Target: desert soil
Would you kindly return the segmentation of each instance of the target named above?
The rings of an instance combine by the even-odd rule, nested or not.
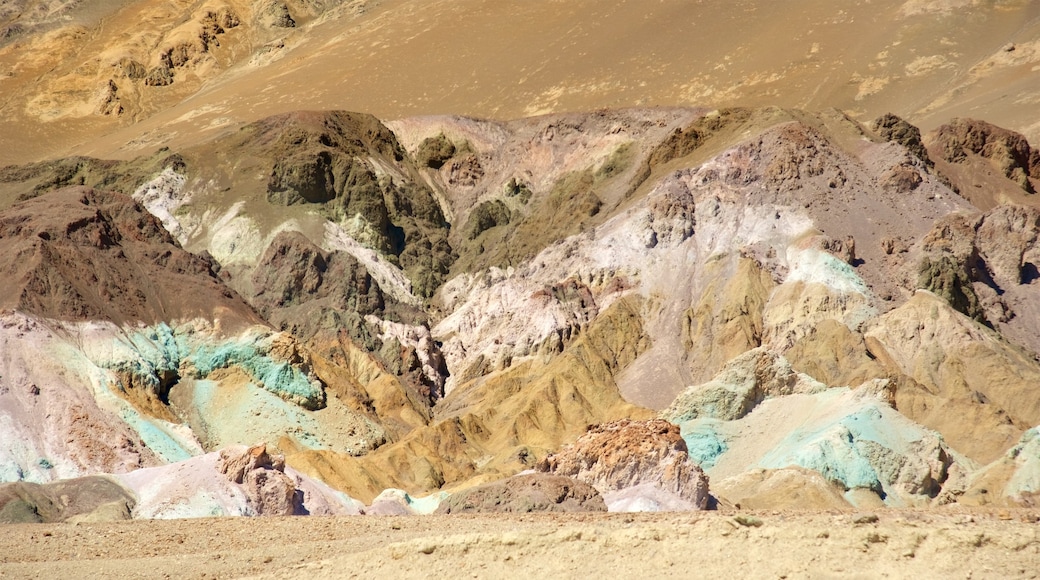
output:
[[[895,577],[940,578],[1037,578],[1040,574],[1040,509],[1021,510],[830,512],[767,512],[731,511],[643,514],[538,514],[482,516],[252,518],[134,521],[98,524],[6,525],[0,535],[0,578],[79,578],[396,577],[643,577],[872,578]]]

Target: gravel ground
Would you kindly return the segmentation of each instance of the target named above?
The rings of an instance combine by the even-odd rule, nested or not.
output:
[[[892,577],[995,578],[1037,578],[1040,571],[1040,510],[824,512],[705,512],[658,514],[545,514],[478,516],[238,518],[123,522],[102,524],[10,525],[0,530],[0,578],[80,578],[397,577],[594,577],[606,575],[625,578],[713,576],[779,578],[871,578]]]

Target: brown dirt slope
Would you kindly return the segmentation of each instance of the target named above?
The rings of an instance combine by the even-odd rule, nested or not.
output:
[[[198,316],[212,318],[218,314],[230,324],[261,322],[249,306],[214,275],[208,262],[181,249],[155,217],[124,195],[78,187],[66,189],[24,202],[0,213],[0,270],[6,280],[0,304],[44,317],[79,320],[102,319],[119,323],[132,321],[155,322]]]

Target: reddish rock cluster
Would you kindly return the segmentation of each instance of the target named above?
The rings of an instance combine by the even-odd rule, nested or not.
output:
[[[643,421],[621,420],[591,427],[573,444],[545,458],[537,467],[540,471],[569,476],[592,485],[602,493],[618,491],[646,484],[674,494],[703,510],[709,502],[708,479],[699,466],[690,461],[686,444],[680,435],[679,427],[661,419]]]

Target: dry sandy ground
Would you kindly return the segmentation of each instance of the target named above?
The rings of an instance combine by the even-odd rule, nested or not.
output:
[[[99,577],[128,578],[332,577],[681,577],[850,578],[908,577],[931,578],[1038,578],[1040,571],[1040,509],[1001,511],[881,511],[874,513],[720,512],[658,514],[562,514],[479,516],[371,517],[169,520],[95,524],[14,525],[0,528],[0,578]]]

